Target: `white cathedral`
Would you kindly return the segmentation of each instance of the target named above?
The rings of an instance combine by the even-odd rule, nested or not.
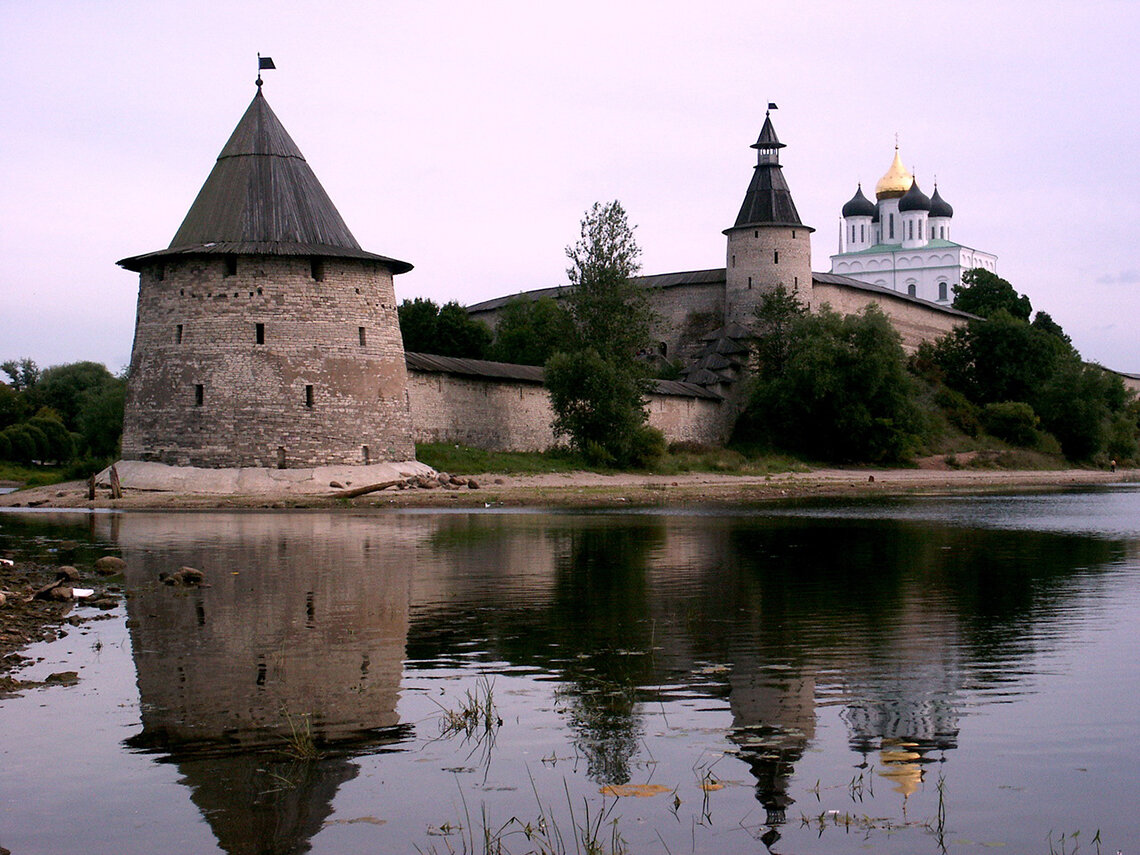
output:
[[[996,274],[996,256],[951,241],[952,207],[941,198],[936,185],[932,197],[927,197],[902,162],[896,143],[894,159],[889,169],[876,185],[876,203],[864,197],[860,184],[852,199],[843,206],[838,254],[831,256],[831,272],[933,302],[948,304],[953,300],[953,287],[960,283],[963,272],[979,267]]]

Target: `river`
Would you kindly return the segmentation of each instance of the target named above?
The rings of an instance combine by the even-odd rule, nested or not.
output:
[[[75,669],[80,681],[0,700],[0,845],[16,853],[354,853],[358,852],[901,853],[1136,851],[1140,686],[1136,637],[1140,619],[1140,488],[1124,486],[1049,494],[806,502],[737,510],[523,511],[55,512],[13,511],[0,514],[0,555],[81,565],[110,553],[127,560],[124,604],[56,641],[31,646],[24,679]],[[168,587],[158,577],[187,564],[205,572],[207,588]]]

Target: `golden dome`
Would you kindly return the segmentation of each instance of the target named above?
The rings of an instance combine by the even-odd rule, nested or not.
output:
[[[905,194],[913,182],[913,177],[903,164],[896,144],[894,159],[889,169],[879,181],[876,186],[876,198],[880,200],[900,197]]]

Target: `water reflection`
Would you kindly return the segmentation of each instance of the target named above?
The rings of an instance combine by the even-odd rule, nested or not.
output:
[[[1037,659],[1069,641],[1069,612],[1118,564],[1136,556],[1136,542],[1025,526],[1003,530],[863,513],[846,516],[249,513],[138,514],[92,517],[90,537],[116,543],[129,567],[127,613],[141,706],[141,730],[128,742],[176,765],[195,805],[226,852],[302,852],[327,824],[345,784],[358,781],[361,758],[385,752],[386,780],[427,781],[426,790],[455,786],[435,765],[400,759],[419,725],[398,714],[410,674],[472,677],[485,669],[527,674],[535,684],[555,683],[560,730],[548,730],[586,761],[572,771],[595,796],[600,785],[643,781],[649,740],[661,763],[690,768],[686,743],[653,741],[667,710],[669,731],[706,728],[707,715],[720,714],[716,741],[740,774],[748,782],[741,799],[762,810],[766,846],[789,833],[789,812],[806,790],[796,773],[818,752],[828,713],[845,754],[833,761],[848,776],[866,770],[905,802],[959,752],[963,718],[987,698],[1002,700],[1033,692]],[[286,753],[295,726],[306,721],[324,757],[301,762]],[[210,585],[201,589],[164,586],[158,576],[184,564],[205,570]],[[417,841],[406,834],[392,851],[412,851]],[[527,808],[512,803],[503,813],[524,815]]]
[[[330,515],[276,515],[126,515],[116,535],[128,568],[128,616],[141,703],[142,731],[128,741],[132,747],[163,751],[177,767],[225,852],[307,852],[309,839],[323,826],[339,786],[357,775],[357,767],[345,753],[377,748],[406,736],[395,715],[407,636],[413,544],[360,518]],[[159,578],[185,564],[205,571],[207,587],[166,586]],[[318,762],[307,756],[311,748],[329,755]]]

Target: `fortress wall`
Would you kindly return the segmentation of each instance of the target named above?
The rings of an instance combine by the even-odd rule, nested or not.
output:
[[[720,400],[658,395],[648,395],[649,411],[649,424],[661,430],[665,435],[667,442],[687,441],[711,445],[721,445],[728,439],[728,428],[725,424],[728,408]]]
[[[445,442],[492,450],[529,451],[545,450],[556,443],[552,428],[553,414],[545,387],[534,383],[498,378],[488,378],[412,370],[408,374],[408,394],[416,442]],[[667,441],[689,441],[716,444],[724,441],[722,406],[717,400],[653,394],[649,396],[649,424],[664,431]]]
[[[836,285],[816,280],[814,285],[813,308],[827,304],[835,311],[843,315],[855,314],[873,302],[885,313],[901,336],[904,349],[907,353],[915,352],[921,343],[938,339],[967,322],[965,318],[916,303],[901,296],[897,298],[890,294],[864,291],[854,288]]]
[[[234,271],[221,256],[169,260],[147,268],[141,278],[122,446],[123,459],[209,467],[295,467],[413,459],[414,451],[405,391],[406,371],[390,271],[372,261],[325,258],[315,272],[308,257],[238,256]]]
[[[652,334],[656,341],[664,345],[663,357],[671,361],[692,358],[699,348],[701,337],[723,326],[724,308],[724,281],[709,283],[698,283],[646,289],[650,304],[657,317]]]
[[[408,396],[412,418],[415,442],[448,442],[489,450],[514,451],[541,451],[555,444],[551,425],[553,418],[548,396],[543,386],[535,383],[498,378],[487,378],[410,370],[408,374]]]

